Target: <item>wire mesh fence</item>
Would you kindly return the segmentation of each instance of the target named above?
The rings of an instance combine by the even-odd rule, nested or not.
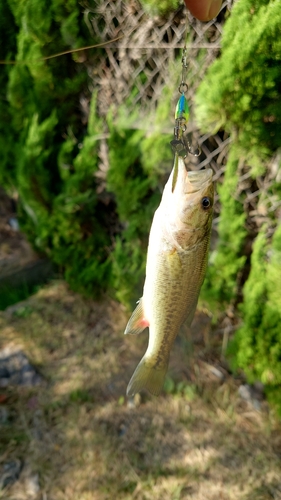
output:
[[[171,105],[171,118],[178,98],[178,88],[181,70],[180,58],[185,39],[185,32],[187,32],[188,66],[187,74],[188,82],[187,100],[192,107],[195,92],[210,65],[219,54],[222,28],[234,0],[226,0],[217,19],[204,24],[197,20],[182,7],[164,18],[147,14],[136,0],[128,2],[121,0],[101,2],[93,9],[89,9],[85,14],[88,26],[104,42],[117,37],[121,39],[106,47],[98,65],[92,70],[93,85],[98,88],[98,109],[101,116],[106,115],[110,106],[121,106],[126,102],[128,116],[138,107],[140,113],[139,122],[144,119],[147,127],[153,118],[153,113],[159,104],[165,88],[172,86],[175,90]],[[214,136],[210,144],[210,137],[206,135],[199,139],[203,154],[201,158],[205,165],[207,157],[217,172],[217,162],[213,161],[219,157],[219,166],[222,162],[222,151],[229,141],[227,137]],[[190,120],[188,131],[194,133],[198,139],[199,134],[195,122]],[[162,124],[166,132],[170,124]]]
[[[146,12],[137,0],[100,0],[93,8],[89,6],[85,13],[85,19],[90,30],[104,42],[120,36],[118,40],[106,46],[98,64],[91,68],[93,87],[98,90],[98,113],[104,117],[112,106],[117,109],[125,103],[128,117],[138,109],[138,120],[129,126],[150,130],[153,126],[153,117],[166,89],[174,88],[170,111],[171,121],[162,124],[162,132],[173,135],[173,115],[179,95],[178,90],[181,74],[181,56],[186,34],[186,44],[188,52],[188,61],[187,78],[188,88],[186,96],[192,110],[195,93],[209,66],[219,56],[223,26],[230,13],[234,0],[224,1],[221,11],[216,19],[203,23],[194,18],[183,6],[165,17],[158,16]],[[268,166],[266,175],[253,182],[247,166],[242,163],[239,168],[239,185],[236,195],[243,193],[243,201],[248,219],[248,225],[255,233],[272,210],[280,210],[280,203],[269,194],[269,187],[274,176],[273,170],[277,160],[272,159]],[[187,132],[192,134],[201,147],[202,153],[199,158],[189,157],[193,169],[199,169],[208,165],[213,168],[215,181],[222,182],[230,141],[230,137],[223,130],[214,135],[201,133],[192,117],[188,124]],[[106,139],[100,142],[101,167],[97,175],[105,178],[109,163]],[[217,214],[220,206],[216,204]]]
[[[128,2],[122,0],[110,1],[100,2],[98,6],[86,13],[91,30],[104,42],[119,37],[118,41],[106,47],[104,55],[93,72],[94,83],[99,86],[99,110],[101,114],[106,114],[109,105],[113,104],[120,105],[135,93],[134,97],[130,101],[132,110],[136,104],[140,104],[143,114],[156,107],[165,87],[176,83],[175,75],[171,74],[171,68],[175,62],[179,61],[178,72],[180,78],[180,61],[179,56],[184,44],[185,32],[187,27],[188,69],[188,86],[187,99],[192,102],[196,88],[203,78],[208,67],[218,55],[220,48],[220,43],[223,23],[231,8],[233,0],[226,0],[218,18],[207,23],[201,23],[192,16],[182,7],[165,18],[148,15],[136,0]]]
[[[92,79],[94,89],[98,90],[97,107],[100,116],[106,116],[110,107],[117,109],[125,105],[128,118],[138,109],[138,118],[130,127],[153,130],[155,113],[167,88],[171,89],[170,121],[161,124],[161,130],[173,139],[174,111],[179,95],[178,89],[181,76],[181,61],[182,51],[185,41],[188,53],[187,82],[188,86],[186,97],[191,109],[191,116],[187,130],[200,145],[202,152],[199,158],[190,156],[189,160],[193,169],[199,169],[207,165],[213,167],[215,180],[220,182],[224,171],[230,138],[223,132],[213,135],[208,134],[202,135],[192,117],[192,110],[195,93],[209,66],[219,55],[223,24],[228,16],[234,0],[226,0],[218,17],[207,23],[203,23],[194,18],[183,6],[164,17],[148,14],[137,0],[107,0],[98,2],[94,8],[89,7],[84,14],[89,29],[103,42],[120,37],[118,40],[106,46],[98,63],[92,66],[90,75]],[[106,138],[100,141],[100,168],[97,173],[100,183],[105,176],[109,165]]]

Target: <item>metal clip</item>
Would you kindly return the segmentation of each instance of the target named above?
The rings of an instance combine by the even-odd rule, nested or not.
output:
[[[191,143],[188,139],[183,136],[186,131],[186,125],[188,121],[190,112],[189,111],[189,107],[185,95],[188,90],[188,86],[186,82],[187,72],[188,67],[187,58],[187,49],[185,44],[183,49],[182,58],[182,69],[181,82],[178,89],[181,95],[179,99],[176,107],[175,116],[174,139],[170,143],[173,151],[177,156],[186,157],[188,153],[198,157],[201,153],[201,149],[198,144],[195,150]]]
[[[181,140],[179,139],[175,139],[170,142],[170,144],[172,149],[175,154],[184,158],[186,157],[189,151],[188,150],[186,147],[185,143]]]

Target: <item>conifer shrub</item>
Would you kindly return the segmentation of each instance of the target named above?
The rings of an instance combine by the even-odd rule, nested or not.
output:
[[[237,187],[239,183],[239,164],[246,165],[254,187],[256,178],[263,179],[270,156],[280,147],[281,127],[280,87],[281,75],[281,39],[280,35],[281,13],[279,0],[241,0],[234,4],[231,14],[224,27],[221,56],[213,63],[198,90],[196,98],[196,117],[203,131],[213,132],[221,128],[231,133],[232,141],[223,184],[219,188],[221,208],[218,230],[218,244],[211,257],[204,290],[206,298],[220,299],[222,307],[226,308],[230,301],[240,300],[239,291],[241,271],[247,279],[244,286],[240,308],[241,326],[236,333],[230,349],[233,367],[243,369],[250,383],[259,379],[264,383],[271,398],[281,408],[280,388],[281,380],[281,291],[280,287],[281,261],[281,237],[280,214],[276,209],[267,214],[267,225],[277,227],[271,242],[267,228],[253,222],[250,228],[244,221],[251,219],[250,213],[244,213],[243,204],[244,199],[243,192],[237,197]],[[253,226],[257,234],[252,250],[249,276],[246,267],[245,243],[253,240]],[[280,182],[274,182],[266,194],[280,200]],[[277,168],[280,173],[280,163]]]
[[[220,218],[218,229],[218,244],[212,255],[204,289],[207,298],[212,296],[216,302],[220,296],[220,302],[223,307],[236,298],[239,290],[239,275],[246,262],[243,245],[248,236],[250,240],[253,235],[248,235],[244,223],[249,214],[243,212],[243,194],[237,199],[237,188],[239,181],[238,163],[244,162],[249,169],[253,180],[264,174],[266,162],[270,156],[280,146],[281,126],[280,89],[281,73],[281,39],[279,35],[281,19],[281,12],[279,2],[275,0],[260,0],[256,2],[249,0],[242,0],[234,4],[229,18],[224,25],[221,56],[211,65],[204,80],[197,90],[195,114],[202,131],[214,132],[221,128],[231,133],[232,141],[223,185],[218,187],[221,205]]]
[[[72,48],[98,43],[89,33],[84,23],[82,10],[77,0],[52,0],[48,5],[38,0],[23,2],[7,0],[1,6],[3,16],[9,23],[2,22],[7,36],[3,58],[17,59],[19,65],[4,67],[2,92],[0,126],[4,130],[3,153],[0,159],[0,181],[8,190],[16,189],[19,195],[19,216],[21,228],[37,251],[49,257],[61,270],[72,288],[87,295],[98,296],[104,291],[110,291],[129,308],[140,296],[144,273],[148,234],[153,213],[160,199],[160,190],[171,167],[172,157],[169,146],[169,137],[155,131],[147,135],[146,130],[131,129],[127,118],[122,120],[122,110],[110,110],[106,119],[98,117],[95,91],[90,95],[87,64],[78,64],[80,55],[74,54],[48,60],[40,60],[45,56]],[[100,134],[106,131],[109,136],[108,141],[110,166],[102,188],[98,175],[98,157]],[[156,119],[160,123],[170,111],[170,102],[168,98],[158,109]],[[86,121],[78,104],[81,96],[92,103]],[[95,49],[90,58],[91,65],[99,61],[99,51]],[[14,37],[18,33],[17,45]]]
[[[177,0],[141,0],[141,3],[144,9],[152,15],[164,15],[176,10],[179,6],[181,1]]]
[[[12,119],[10,107],[5,95],[5,94],[1,96],[0,103],[0,140],[1,162],[2,168],[0,168],[0,184],[4,186],[9,183],[9,179],[13,176],[15,170],[14,165],[14,147],[15,137],[13,128],[11,123]],[[1,35],[0,54],[0,60],[13,60],[15,57],[17,48],[16,44],[16,40],[18,29],[11,11],[8,5],[8,0],[3,0],[0,4],[0,31]],[[2,91],[7,88],[11,67],[3,65],[0,72],[0,88]]]
[[[234,369],[242,368],[250,382],[261,381],[265,384],[266,389],[272,400],[278,407],[281,415],[280,387],[281,383],[281,282],[281,223],[278,224],[270,244],[266,236],[267,225],[263,226],[254,243],[251,259],[251,271],[243,290],[245,300],[241,306],[241,314],[244,322],[237,332],[229,350],[231,356]]]
[[[116,291],[116,297],[130,308],[141,295],[144,276],[148,237],[153,214],[159,204],[161,195],[159,187],[163,185],[171,168],[172,162],[172,154],[169,145],[169,136],[165,134],[160,135],[156,132],[147,135],[146,130],[136,130],[124,127],[123,121],[113,121],[110,114],[108,118],[109,134],[108,142],[110,165],[107,175],[107,190],[114,195],[120,228],[115,240],[111,255],[112,266],[112,286]],[[156,122],[159,115],[163,116],[163,110],[159,109],[156,115]]]
[[[281,40],[280,35],[281,13],[279,0],[242,0],[234,4],[231,14],[224,27],[221,56],[212,64],[198,90],[196,100],[196,117],[202,129],[215,131],[221,128],[231,133],[242,153],[252,166],[254,175],[261,174],[263,165],[262,161],[264,157],[277,149],[280,145],[281,113],[280,103],[281,55]]]
[[[108,285],[111,267],[110,252],[111,241],[108,229],[108,215],[115,211],[111,204],[106,206],[98,196],[96,179],[98,142],[96,137],[100,123],[96,113],[95,99],[93,99],[87,128],[78,104],[81,95],[90,100],[91,96],[86,66],[78,63],[80,56],[76,54],[45,60],[41,58],[58,52],[99,42],[90,35],[84,22],[81,7],[76,0],[53,0],[48,3],[37,0],[22,2],[6,0],[1,5],[4,28],[7,33],[6,48],[2,58],[16,59],[17,65],[4,67],[2,91],[4,112],[0,115],[0,128],[4,131],[5,153],[0,160],[0,181],[8,190],[16,188],[19,195],[19,214],[21,227],[37,251],[48,256],[61,268],[72,287],[89,294],[105,289]]]
[[[202,298],[208,302],[214,310],[226,308],[227,304],[234,303],[237,298],[238,290],[238,277],[244,266],[246,258],[243,252],[247,233],[245,227],[245,215],[243,207],[242,199],[237,198],[236,194],[239,178],[237,170],[238,160],[232,151],[229,156],[225,172],[223,185],[218,186],[217,191],[220,196],[221,212],[218,227],[218,233],[219,237],[217,245],[210,258],[207,275],[202,288]]]

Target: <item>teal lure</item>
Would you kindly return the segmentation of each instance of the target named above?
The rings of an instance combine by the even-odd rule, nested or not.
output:
[[[184,94],[182,94],[179,99],[176,108],[175,115],[175,119],[177,120],[181,120],[182,123],[185,124],[188,122],[189,116],[189,107],[186,99]]]
[[[190,112],[187,100],[185,95],[188,90],[188,86],[186,82],[187,70],[188,67],[187,62],[187,50],[186,45],[183,50],[182,63],[182,71],[181,82],[179,87],[180,97],[177,103],[175,112],[175,116],[174,139],[170,142],[172,149],[175,154],[175,164],[177,164],[178,156],[185,158],[188,153],[198,157],[201,153],[201,149],[198,145],[195,151],[187,138],[186,139],[185,133],[187,128],[186,126],[189,120]]]

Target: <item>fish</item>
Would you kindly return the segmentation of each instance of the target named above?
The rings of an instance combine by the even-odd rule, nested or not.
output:
[[[190,326],[194,316],[200,291],[206,272],[213,213],[214,197],[213,171],[209,168],[198,171],[187,171],[183,158],[175,153],[175,162],[171,173],[163,191],[161,202],[154,215],[149,237],[146,266],[146,274],[142,297],[127,324],[124,334],[138,334],[149,326],[149,338],[147,350],[134,372],[127,388],[127,396],[131,397],[145,389],[155,396],[159,395],[162,389],[169,362],[170,352],[181,325],[185,322]]]

